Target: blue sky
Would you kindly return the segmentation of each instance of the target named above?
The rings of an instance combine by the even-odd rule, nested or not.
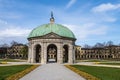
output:
[[[73,31],[77,39],[76,43],[77,45],[81,45],[83,46],[85,44],[93,45],[98,42],[102,42],[100,43],[106,42],[111,40],[112,41],[116,44],[119,44],[120,42],[120,0],[0,0],[0,44],[6,43],[10,43],[13,40],[23,43],[28,43],[27,38],[31,30],[40,25],[44,24],[49,23],[50,13],[52,11],[53,11],[55,19],[55,23],[61,24],[66,26]]]

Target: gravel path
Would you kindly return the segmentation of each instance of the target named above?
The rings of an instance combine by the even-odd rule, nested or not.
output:
[[[41,66],[40,66],[33,71],[28,74],[19,80],[86,80],[80,76],[67,68],[64,66],[63,65],[54,63],[55,64],[45,64]]]

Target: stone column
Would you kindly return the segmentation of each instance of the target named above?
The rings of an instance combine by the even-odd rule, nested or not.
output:
[[[41,47],[41,64],[44,64],[44,44],[42,42]]]
[[[75,59],[76,61],[75,54],[75,47],[73,45],[72,55],[73,61],[71,62],[75,63],[76,62]],[[79,56],[79,55],[78,54],[78,56]]]
[[[31,47],[31,63],[35,63],[35,51],[34,44],[32,44]]]
[[[28,62],[31,63],[31,55],[32,57],[31,50],[31,44],[29,42],[28,49]]]
[[[57,63],[63,63],[63,56],[62,49],[62,45],[63,44],[59,43],[55,46],[57,46]]]
[[[68,63],[71,63],[72,65],[73,61],[73,44],[72,46],[70,43],[69,48],[68,54],[69,52],[68,56],[69,54],[68,59]]]
[[[47,62],[47,43],[43,43],[43,63],[46,64]]]

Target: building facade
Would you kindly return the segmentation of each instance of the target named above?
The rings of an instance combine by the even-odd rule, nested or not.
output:
[[[110,45],[112,46],[107,46],[100,48],[101,47],[93,48],[81,48],[81,46],[76,46],[75,50],[76,60],[87,59],[106,59],[110,60],[108,59],[115,60],[120,60],[120,46],[114,45]]]
[[[6,58],[7,50],[9,48],[5,47],[0,47],[0,58]]]
[[[28,46],[23,44],[15,44],[17,45],[12,45],[12,46],[7,48],[7,51],[6,58],[17,59],[27,59],[28,55]]]
[[[28,53],[28,46],[23,44],[14,44],[16,45],[12,45],[9,47],[10,46],[0,47],[0,58],[3,58],[8,59],[6,58],[15,59],[27,59],[28,55],[27,57]]]
[[[74,48],[76,39],[72,31],[70,30],[66,27],[62,25],[58,24],[55,23],[55,20],[52,13],[51,14],[50,23],[46,24],[44,24],[32,30],[30,34],[29,35],[28,39],[29,43],[29,47],[28,62],[33,63],[40,63],[44,64],[53,62],[58,63],[73,63],[75,59],[75,50]]]

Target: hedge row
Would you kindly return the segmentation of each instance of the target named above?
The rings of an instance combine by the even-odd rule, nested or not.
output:
[[[9,77],[4,80],[18,80],[28,73],[30,72],[39,66],[40,65],[35,65],[31,66],[31,67],[24,70]]]
[[[65,65],[66,67],[78,74],[83,77],[87,80],[102,80],[100,79],[95,77],[85,72],[79,70],[69,65]]]

